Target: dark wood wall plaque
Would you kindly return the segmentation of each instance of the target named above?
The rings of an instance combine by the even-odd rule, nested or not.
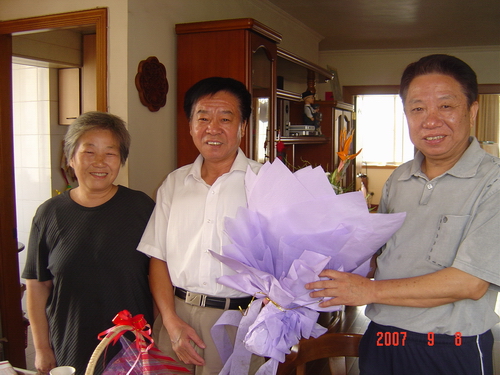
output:
[[[139,93],[141,103],[154,113],[166,104],[166,99],[169,87],[166,75],[166,69],[164,65],[159,62],[158,58],[152,56],[147,59],[140,62],[138,68],[138,72],[135,78],[135,83]]]

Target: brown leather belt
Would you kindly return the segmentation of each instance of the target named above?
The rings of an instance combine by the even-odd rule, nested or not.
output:
[[[233,298],[223,298],[217,297],[191,292],[181,288],[175,287],[175,296],[176,296],[182,299],[188,304],[203,307],[208,307],[227,310],[237,310],[241,307],[243,310],[246,309],[251,302],[253,297]]]

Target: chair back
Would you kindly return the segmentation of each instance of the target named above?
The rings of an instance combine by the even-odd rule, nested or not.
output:
[[[359,357],[359,345],[362,335],[358,334],[344,333],[330,333],[330,332],[316,338],[302,339],[299,343],[292,348],[292,352],[286,356],[285,362],[278,365],[277,375],[288,375],[293,374],[293,370],[296,369],[296,375],[305,375],[306,363],[325,358],[329,359],[330,374],[335,375],[346,374],[346,366],[345,357]]]

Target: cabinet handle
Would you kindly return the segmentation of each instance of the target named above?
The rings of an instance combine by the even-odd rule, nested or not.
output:
[[[75,119],[78,117],[68,117],[65,119]]]

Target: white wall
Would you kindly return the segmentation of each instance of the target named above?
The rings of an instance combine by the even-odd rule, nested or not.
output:
[[[126,63],[126,45],[127,25],[127,0],[86,0],[84,4],[78,0],[67,0],[63,1],[55,0],[46,0],[42,1],[34,0],[2,0],[0,3],[0,20],[9,20],[32,17],[90,9],[108,7],[108,38],[109,42],[108,51],[108,102],[110,110],[117,115],[127,120],[127,96]],[[116,182],[126,185],[128,184],[128,172],[127,168],[123,168]]]
[[[500,46],[491,46],[487,47],[467,47],[455,48],[396,50],[362,50],[328,51],[320,52],[319,65],[324,66],[331,66],[337,69],[341,86],[388,85],[399,85],[402,72],[409,63],[416,61],[420,58],[429,54],[442,53],[453,55],[465,61],[475,70],[480,84],[500,84]],[[378,204],[380,200],[380,196],[384,183],[392,172],[392,169],[376,168],[368,168],[369,190],[374,193],[371,203]],[[318,97],[324,99],[324,91],[332,91],[330,84],[320,84],[318,88]]]
[[[132,138],[132,145],[128,166],[120,174],[117,182],[145,192],[154,197],[156,189],[167,174],[175,168],[176,162],[176,45],[175,24],[179,23],[234,18],[254,18],[281,33],[284,37],[281,46],[313,62],[318,61],[318,45],[321,37],[280,10],[266,0],[240,0],[236,1],[218,0],[185,0],[181,1],[167,0],[87,0],[83,2],[79,0],[1,0],[0,5],[0,20],[7,20],[102,7],[108,7],[109,56],[108,79],[109,111],[124,118],[128,122]],[[140,103],[134,80],[139,62],[154,55],[165,65],[170,86],[166,106],[157,112],[151,112]],[[199,51],[201,59],[205,51]]]
[[[159,0],[129,0],[128,53],[128,117],[132,138],[132,147],[129,162],[129,176],[130,186],[152,194],[169,172],[176,167],[176,101],[183,98],[176,98],[176,43],[175,24],[233,18],[253,18],[269,26],[283,35],[281,46],[317,63],[320,36],[294,21],[265,0],[240,0],[236,1],[218,0],[185,0],[181,1]],[[139,62],[150,56],[156,56],[166,67],[169,86],[166,106],[157,112],[151,112],[140,103],[134,80]],[[192,57],[203,59],[203,55],[211,51],[200,51],[199,56]],[[227,55],[222,55],[221,59],[230,58],[230,49]]]
[[[80,67],[82,60],[82,50],[81,46],[82,42],[80,34],[70,30],[59,30],[53,31],[18,35],[13,37],[12,46],[13,55],[36,59],[44,61],[50,61],[52,67],[61,64],[63,68],[69,66]]]
[[[109,56],[108,79],[109,111],[122,117],[128,122],[132,138],[132,146],[128,167],[120,174],[118,182],[154,196],[155,190],[164,178],[176,166],[176,45],[175,24],[180,23],[232,18],[254,18],[281,33],[283,37],[282,47],[322,66],[330,65],[337,68],[341,85],[371,85],[398,84],[401,72],[408,63],[436,50],[358,51],[318,52],[320,36],[278,9],[266,0],[240,0],[236,1],[220,0],[87,0],[83,3],[79,0],[1,0],[0,5],[0,20],[7,20],[102,7],[108,7]],[[170,86],[166,106],[157,112],[151,112],[140,103],[134,80],[139,61],[155,55],[165,65]],[[453,53],[470,63],[477,73],[481,83],[500,83],[500,45],[488,49],[468,49],[440,50],[440,52]],[[330,91],[326,84],[317,91]],[[198,58],[203,58],[203,50]]]
[[[51,138],[51,118],[49,109],[52,105],[52,97],[49,83],[51,74],[49,68],[44,68],[15,64],[13,68],[13,125],[15,164],[17,229],[17,238],[19,242],[27,246],[32,219],[36,210],[40,204],[51,197],[51,154],[50,150]],[[20,272],[24,269],[27,251],[20,251],[19,256],[19,268]],[[64,186],[58,188],[64,189]]]
[[[476,72],[479,84],[500,84],[500,46],[490,46],[486,47],[471,47],[430,49],[372,50],[321,51],[318,65],[325,66],[329,65],[337,69],[341,86],[374,85],[399,85],[401,75],[406,66],[422,57],[430,54],[441,53],[453,55],[467,62]],[[325,91],[331,91],[328,84],[319,86],[319,95],[323,95]]]

